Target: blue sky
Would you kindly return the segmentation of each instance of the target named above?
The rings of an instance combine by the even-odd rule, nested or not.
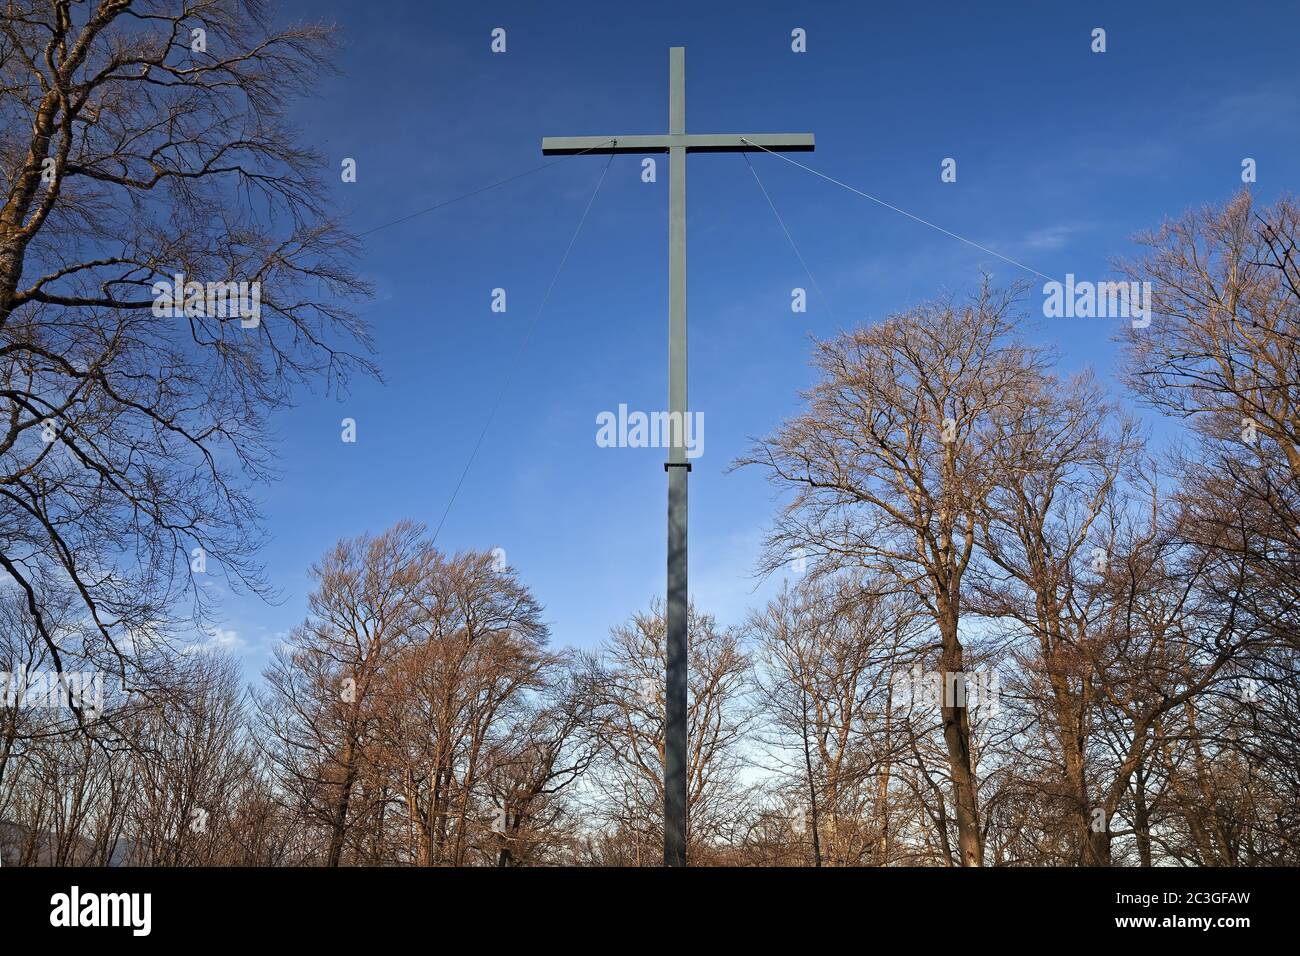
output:
[[[1239,188],[1242,158],[1257,160],[1256,194],[1267,202],[1300,182],[1300,61],[1293,55],[1300,10],[1294,3],[856,3],[457,4],[294,0],[286,15],[335,22],[342,33],[341,70],[296,111],[304,138],[325,152],[333,198],[358,233],[540,164],[541,136],[661,133],[667,125],[667,48],[686,46],[688,132],[814,131],[818,150],[798,160],[1048,275],[1107,279],[1112,258],[1132,253],[1131,235],[1197,204],[1224,201]],[[337,539],[411,518],[436,525],[606,159],[580,155],[536,174],[367,236],[359,269],[378,289],[366,307],[386,383],[359,381],[343,400],[310,394],[278,420],[282,478],[262,496],[271,540],[262,558],[285,599],[278,607],[230,595],[220,640],[238,650],[253,678],[278,638],[304,616],[308,565]],[[444,550],[500,547],[543,603],[557,643],[587,647],[663,591],[666,481],[662,450],[597,448],[595,416],[605,410],[665,407],[667,163],[653,185],[641,182],[640,156],[616,157],[439,539]],[[790,289],[809,283],[740,155],[693,155],[689,161],[690,408],[705,413],[705,452],[690,477],[691,590],[698,604],[729,625],[771,590],[752,576],[762,535],[778,503],[759,471],[724,472],[732,459],[797,407],[797,391],[810,383],[808,338],[876,320],[940,292],[969,290],[983,268],[1005,283],[1026,275],[1020,269],[764,154],[752,160],[830,304],[811,293],[806,315],[790,312]],[[1064,367],[1114,371],[1114,320],[1041,318],[1041,280],[1025,303],[1028,338],[1058,345]],[[358,182],[340,182],[342,158],[357,159]],[[491,289],[506,288],[508,312],[490,312]],[[957,159],[957,183],[939,181],[944,157]],[[339,440],[343,417],[357,420],[357,443]],[[1107,52],[1090,52],[1092,28],[1107,30]],[[506,29],[507,53],[490,52],[490,32]],[[790,51],[793,28],[807,30],[807,53]]]

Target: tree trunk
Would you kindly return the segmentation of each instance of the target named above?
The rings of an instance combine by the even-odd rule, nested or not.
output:
[[[335,803],[327,862],[327,867],[336,867],[340,865],[351,793],[356,777],[356,765],[353,748],[350,741],[344,752],[344,776],[340,786],[340,792]]]
[[[961,701],[961,706],[950,706],[947,694],[949,675],[963,675],[963,649],[957,635],[957,616],[954,609],[946,610],[940,622],[943,647],[941,662],[942,691],[944,695],[942,708],[943,732],[954,791],[954,803],[958,828],[958,844],[962,866],[983,866],[983,845],[980,831],[976,789],[970,750],[970,727],[966,701]]]

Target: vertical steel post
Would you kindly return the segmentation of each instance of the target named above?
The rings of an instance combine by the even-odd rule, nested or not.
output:
[[[688,620],[687,476],[690,469],[685,446],[687,406],[686,221],[686,163],[688,151],[746,152],[760,147],[769,151],[813,151],[813,134],[685,134],[685,49],[673,46],[670,50],[669,128],[666,135],[543,137],[543,155],[608,154],[656,152],[669,154],[669,381],[670,440],[668,459],[664,465],[668,478],[666,665],[664,731],[664,863],[668,866],[686,865],[688,770]]]
[[[686,221],[686,147],[678,144],[669,148],[669,421],[681,423],[679,429],[669,428],[674,437],[665,466],[668,473],[664,810],[664,866],[686,865],[687,801],[687,719],[688,619],[687,478],[689,467],[684,448],[687,408]],[[685,48],[671,47],[670,60],[669,135],[685,133]]]

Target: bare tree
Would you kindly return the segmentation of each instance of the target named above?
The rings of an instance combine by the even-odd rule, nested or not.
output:
[[[612,630],[602,657],[601,692],[605,705],[598,731],[606,745],[596,776],[606,803],[604,814],[623,845],[615,858],[604,862],[643,866],[662,858],[665,622],[661,601]],[[748,791],[741,779],[743,747],[753,718],[748,700],[752,678],[751,663],[741,644],[741,634],[735,629],[721,630],[712,616],[697,611],[692,603],[688,615],[689,678],[687,719],[688,725],[688,858],[698,866],[716,859],[749,810]]]
[[[849,569],[889,575],[919,598],[936,627],[942,674],[958,676],[965,673],[964,647],[959,631],[965,574],[974,554],[978,522],[998,478],[990,447],[1001,435],[993,423],[1017,407],[1025,384],[1041,372],[1042,356],[1013,340],[1015,291],[997,291],[986,282],[968,304],[942,299],[891,317],[888,321],[817,343],[814,362],[822,377],[806,395],[809,408],[784,424],[774,437],[760,442],[740,464],[760,464],[773,482],[795,491],[768,538],[768,567],[776,567],[801,554],[810,556],[821,570]],[[963,866],[981,866],[983,853],[969,716],[964,706],[944,706],[943,729]]]
[[[1258,208],[1245,190],[1224,206],[1200,208],[1139,237],[1145,253],[1121,265],[1130,276],[1152,283],[1153,317],[1150,326],[1125,331],[1127,380],[1138,396],[1155,409],[1190,425],[1197,439],[1194,449],[1185,449],[1179,465],[1186,475],[1184,532],[1209,548],[1241,554],[1251,559],[1261,587],[1254,589],[1259,617],[1275,620],[1279,639],[1293,642],[1300,617],[1300,577],[1295,560],[1300,551],[1300,321],[1300,284],[1295,252],[1300,236],[1300,208],[1285,196],[1271,207]]]
[[[578,850],[573,844],[580,810],[570,797],[598,757],[602,746],[598,732],[602,703],[589,658],[580,655],[559,660],[549,669],[548,682],[514,727],[504,733],[485,781],[495,810],[492,831],[499,845],[496,860],[498,866],[517,866],[553,860],[558,852],[571,861]]]
[[[987,450],[1001,478],[980,515],[980,549],[986,559],[977,578],[975,608],[1006,630],[1017,664],[1009,697],[1029,704],[1029,722],[1049,743],[1037,773],[1022,774],[1021,781],[1040,781],[1035,801],[1039,810],[1071,836],[1073,861],[1094,865],[1104,861],[1092,812],[1096,804],[1090,759],[1097,744],[1096,711],[1105,695],[1098,663],[1100,637],[1095,630],[1106,594],[1093,583],[1106,571],[1113,546],[1107,521],[1122,506],[1118,484],[1138,445],[1132,423],[1119,421],[1090,374],[1063,382],[1051,376],[1027,383],[1019,406],[998,417],[993,426],[1001,435]]]
[[[495,804],[490,800],[495,768],[518,759],[531,731],[533,695],[545,689],[558,659],[546,649],[550,634],[541,617],[541,606],[510,568],[497,568],[492,553],[470,552],[449,558],[435,552],[426,563],[419,587],[419,612],[410,637],[385,673],[376,702],[378,719],[371,759],[399,797],[409,829],[409,860],[422,865],[466,865],[474,854],[496,857],[487,847],[499,845],[493,834],[519,825],[522,805]]]
[[[131,770],[129,797],[124,808],[123,838],[126,845],[125,860],[135,865],[213,865],[229,861],[226,854],[240,820],[235,816],[240,793],[253,777],[255,757],[245,736],[246,723],[239,669],[233,660],[208,651],[192,655],[174,682],[166,702],[138,710],[128,727],[133,745],[126,754]]]
[[[418,620],[428,566],[437,558],[423,538],[424,528],[411,522],[401,522],[380,535],[341,540],[310,572],[318,587],[308,597],[309,617],[279,649],[265,675],[266,688],[256,696],[282,782],[315,814],[329,834],[324,863],[336,867],[341,861],[347,832],[358,812],[352,803],[365,758],[365,747],[379,720],[376,699],[384,669],[394,663],[404,642],[411,640]]]
[[[790,834],[799,843],[810,842],[814,866],[881,864],[891,861],[894,832],[890,805],[894,765],[905,751],[906,718],[895,712],[894,678],[908,671],[910,653],[917,637],[916,612],[901,595],[890,596],[851,579],[815,579],[798,590],[784,589],[763,611],[752,614],[747,625],[758,659],[760,731],[774,751],[778,773],[792,783],[790,803],[795,807]]]
[[[115,669],[124,680],[142,684],[133,650],[142,635],[165,641],[173,623],[206,611],[208,598],[195,576],[220,571],[235,586],[268,593],[256,559],[258,515],[249,489],[271,469],[268,417],[305,381],[341,382],[355,369],[370,370],[365,332],[346,304],[367,289],[349,266],[349,239],[321,206],[320,155],[299,145],[284,111],[328,67],[332,35],[322,26],[275,28],[262,0],[13,0],[0,20],[0,486],[0,567],[22,592],[56,669],[70,653]],[[58,647],[39,601],[38,582],[64,578],[82,605],[87,626],[80,647]]]
[[[1168,802],[1179,807],[1187,846],[1195,858],[1229,864],[1248,852],[1259,858],[1286,851],[1285,826],[1295,790],[1287,782],[1291,761],[1275,732],[1288,728],[1288,720],[1258,721],[1261,713],[1277,715],[1294,693],[1300,619],[1300,317],[1299,209],[1289,196],[1262,207],[1244,190],[1226,204],[1195,209],[1139,237],[1144,252],[1121,265],[1130,277],[1152,283],[1154,316],[1150,327],[1125,330],[1126,374],[1132,389],[1149,406],[1191,427],[1195,441],[1179,449],[1174,465],[1182,474],[1173,533],[1204,570],[1200,582],[1206,608],[1230,610],[1240,642],[1220,681],[1163,721],[1184,743],[1159,748],[1155,774],[1168,789]],[[1206,788],[1211,778],[1251,781],[1248,796],[1228,807]]]

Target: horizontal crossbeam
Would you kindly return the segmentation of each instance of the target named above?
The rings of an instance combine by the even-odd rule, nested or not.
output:
[[[739,152],[754,151],[761,147],[774,152],[813,152],[815,144],[814,135],[810,133],[773,133],[767,134],[740,133],[734,134],[661,134],[624,136],[615,138],[610,136],[544,137],[542,141],[543,155],[571,155],[586,153],[594,155],[643,153],[666,153],[672,147],[685,147],[688,152]]]

